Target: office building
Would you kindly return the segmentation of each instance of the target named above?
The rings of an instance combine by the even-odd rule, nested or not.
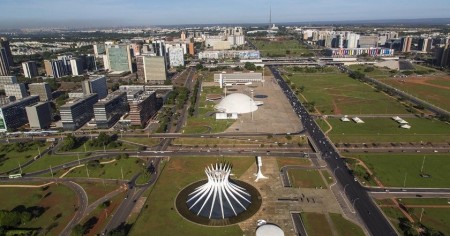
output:
[[[126,92],[116,91],[107,96],[107,97],[98,101],[94,106],[94,112],[96,124],[98,128],[107,129],[111,127],[125,114],[129,111],[129,106],[127,100],[127,96]]]
[[[0,76],[0,90],[3,90],[4,89],[4,85],[9,84],[17,84],[17,80],[16,76]]]
[[[24,109],[26,109],[26,113],[29,123],[30,129],[47,129],[50,127],[52,119],[51,116],[51,110],[50,103],[46,102],[40,102],[36,104],[31,106],[28,106]]]
[[[166,55],[166,48],[165,41],[163,40],[157,40],[152,42],[153,52],[156,53],[157,56],[160,56],[165,57]]]
[[[18,83],[16,84],[5,84],[4,87],[5,93],[7,97],[13,97],[17,100],[24,98],[28,96],[27,90],[24,83]]]
[[[354,57],[365,54],[369,56],[373,56],[373,57],[377,56],[382,57],[393,56],[394,54],[394,49],[382,48],[355,48],[351,49],[337,48],[329,48],[325,50],[325,54],[326,56],[337,57]]]
[[[163,84],[167,79],[167,70],[165,58],[160,56],[147,56],[143,58],[144,74],[145,83],[158,84]]]
[[[104,55],[106,52],[105,44],[101,43],[99,44],[95,44],[93,45],[94,53],[95,57],[99,57],[100,55]]]
[[[83,64],[82,59],[78,58],[72,58],[71,60],[70,58],[70,63],[72,74],[72,75],[77,76],[82,75],[84,71],[83,70]]]
[[[131,125],[137,125],[143,127],[147,124],[150,118],[157,112],[156,103],[156,93],[152,91],[148,91],[142,93],[135,98],[129,102],[130,111],[128,116],[131,122]]]
[[[186,40],[186,33],[183,31],[182,30],[180,37],[182,41]]]
[[[40,99],[40,101],[44,102],[45,101],[50,101],[52,98],[52,94],[50,86],[48,83],[44,82],[45,83],[35,83],[29,84],[29,89],[30,95],[38,95]]]
[[[179,47],[170,47],[169,50],[169,59],[170,67],[173,67],[184,66],[184,57],[183,48]]]
[[[367,48],[376,47],[378,46],[379,38],[378,36],[374,35],[363,35],[359,37],[358,46],[360,48]],[[383,44],[384,46],[384,43]]]
[[[144,57],[146,56],[136,56],[136,64],[137,72],[136,70],[137,77],[139,80],[143,80],[145,79],[144,66]]]
[[[358,44],[359,36],[358,34],[351,33],[347,35],[346,40],[346,48],[357,48]]]
[[[84,94],[87,95],[95,93],[98,94],[98,99],[102,99],[106,97],[108,93],[108,90],[105,76],[101,76],[101,77],[92,78],[84,81],[82,83],[82,89]]]
[[[96,59],[95,57],[91,55],[87,55],[85,59],[86,59],[86,69],[89,71],[95,71],[97,70],[97,66]]]
[[[70,55],[63,55],[57,56],[57,59],[62,61],[66,72],[66,75],[70,75],[72,73],[71,60],[73,57],[73,56],[69,54]]]
[[[109,64],[108,66],[110,70],[115,71],[128,71],[133,72],[132,65],[130,49],[129,45],[111,45],[106,47],[106,53]]]
[[[418,42],[418,50],[422,52],[430,52],[432,47],[433,42],[432,38],[420,38]]]
[[[69,74],[63,60],[54,60],[48,61],[50,60],[44,60],[44,64],[46,73],[47,76],[56,78],[60,78]]]
[[[0,76],[6,76],[10,75],[10,65],[8,61],[8,57],[7,54],[6,49],[2,47],[0,47]]]
[[[14,66],[14,63],[11,50],[10,47],[9,41],[8,39],[4,37],[0,37],[0,48],[4,48],[7,62],[8,62],[9,66]]]
[[[214,74],[214,82],[220,84],[218,85],[222,88],[223,85],[228,83],[233,84],[237,83],[258,82],[262,82],[263,78],[262,73],[259,73],[252,72],[248,73],[226,73]]]
[[[0,131],[14,130],[28,123],[28,120],[26,112],[26,107],[35,104],[39,102],[39,96],[29,96],[27,97],[7,104],[0,107]]]
[[[94,117],[94,112],[93,108],[94,104],[98,102],[98,95],[96,94],[85,95],[85,96],[81,98],[76,98],[67,102],[66,104],[60,107],[60,112],[62,124],[64,130],[77,130],[89,121]]]
[[[38,72],[37,68],[36,63],[35,61],[26,61],[28,62],[23,62],[22,65],[24,76],[27,78],[32,78],[38,76]]]
[[[232,59],[237,58],[243,60],[260,59],[260,52],[256,50],[225,50],[223,51],[203,51],[198,54],[198,58],[201,59]]]
[[[190,55],[195,55],[195,52],[194,43],[190,42],[192,43],[189,43],[189,47],[188,48],[190,49],[188,50]]]
[[[401,48],[402,52],[410,52],[411,48],[412,40],[412,38],[408,36],[409,37],[405,37],[401,39]]]

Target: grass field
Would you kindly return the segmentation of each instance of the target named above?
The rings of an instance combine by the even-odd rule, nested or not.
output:
[[[449,226],[450,218],[450,211],[446,208],[424,208],[424,211],[421,223],[425,226],[434,230],[443,233],[441,234],[434,234],[437,235],[450,235],[450,224]],[[387,207],[383,207],[382,209],[389,219],[397,229],[400,232],[402,232],[399,226],[400,221],[399,219],[405,216],[396,208]],[[408,211],[415,221],[418,222],[423,208],[408,208]],[[411,235],[418,235],[415,230],[410,230],[414,233]]]
[[[282,57],[289,56],[298,57],[308,55],[311,53],[305,46],[301,45],[298,41],[294,40],[277,41],[273,41],[259,40],[252,39],[251,41],[261,53],[261,56],[266,57],[268,56],[273,57]]]
[[[209,94],[222,94],[222,90],[218,87],[209,87],[206,86],[202,88],[199,100],[197,102],[199,103],[197,112],[197,116],[188,117],[186,126],[183,128],[182,132],[187,134],[196,133],[217,133],[225,131],[226,129],[234,123],[234,121],[224,120],[215,120],[214,110],[215,103],[210,101],[206,101],[206,96]]]
[[[350,65],[349,67],[350,69],[355,71],[359,71],[363,73],[372,78],[384,78],[389,77],[396,74],[397,72],[396,73],[392,73],[390,72],[391,70],[386,68],[382,68],[371,65]],[[373,68],[373,71],[367,72],[368,71],[363,71],[368,68],[371,67]]]
[[[318,213],[306,212],[302,212],[301,215],[304,226],[306,231],[309,236],[318,236],[329,235],[333,235],[332,232],[333,231],[331,227],[327,222],[326,217],[324,214]]]
[[[421,77],[397,78],[380,78],[379,80],[383,82],[408,93],[423,100],[427,101],[437,106],[450,111],[450,96],[448,96],[450,93],[450,76],[446,76],[425,76]]]
[[[149,207],[142,210],[138,218],[129,235],[145,235],[149,232],[158,232],[159,235],[242,235],[242,231],[237,225],[225,227],[205,227],[189,222],[180,216],[177,212],[174,205],[174,201],[179,191],[191,183],[206,178],[204,171],[204,167],[217,161],[216,157],[179,157],[171,159],[166,165],[148,198],[146,203]],[[236,175],[232,178],[237,178],[254,163],[254,158],[233,157],[224,159],[230,161],[234,167],[232,172]]]
[[[122,140],[136,143],[148,146],[150,147],[158,145],[160,143],[160,139],[158,138],[152,138],[142,137],[138,138],[134,137],[125,137],[119,139]],[[125,143],[124,141],[123,143]]]
[[[72,161],[77,160],[77,156],[61,155],[49,155],[47,154],[27,167],[23,168],[23,172],[26,173],[42,170],[50,168],[50,166],[55,166],[59,165]],[[84,158],[81,154],[80,159]]]
[[[311,166],[311,162],[309,159],[305,158],[295,158],[277,157],[276,160],[279,168],[281,168],[284,166],[292,165],[307,166]]]
[[[319,170],[308,170],[298,169],[288,170],[289,179],[293,187],[300,188],[322,188],[326,186],[318,171]]]
[[[122,142],[121,146],[115,147],[107,147],[109,146],[101,147],[90,147],[90,146],[86,144],[86,145],[81,144],[78,148],[67,151],[70,152],[85,152],[97,151],[110,150],[137,150],[138,147],[135,145],[127,143],[124,143]],[[86,146],[86,150],[85,148]]]
[[[122,171],[123,173],[123,179],[130,179],[136,174],[142,170],[142,166],[145,162],[140,159],[134,158],[128,158],[126,159],[122,158],[116,161],[104,164],[100,164],[100,166],[93,168],[88,168],[90,178],[120,179],[122,179]],[[64,177],[87,177],[86,167],[84,166],[72,170],[72,171]],[[109,162],[110,159],[106,160],[101,160],[101,162]]]
[[[20,144],[4,144],[0,145],[0,173],[6,172],[15,168],[19,168],[19,162],[22,166],[22,164],[30,160],[34,157],[39,154],[38,145],[42,153],[48,146],[48,144],[37,144],[37,143],[27,147],[20,151],[15,147]]]
[[[403,187],[406,174],[406,187],[415,187],[446,188],[450,187],[450,183],[448,180],[450,177],[450,171],[443,167],[450,166],[450,154],[429,154],[425,155],[421,154],[394,154],[390,153],[389,155],[385,154],[355,154],[347,155],[360,159],[365,162],[367,166],[371,169],[376,177],[386,186],[399,187]],[[432,176],[429,178],[420,177],[420,172],[424,158],[426,156],[424,165],[423,166],[423,172]]]
[[[108,183],[109,182],[102,184],[103,183],[85,182],[77,182],[85,191],[87,193],[88,199],[88,203],[90,204],[94,202],[98,199],[111,192],[120,187],[119,186],[118,184]]]
[[[176,138],[172,143],[175,145],[192,146],[199,145],[197,146],[214,145],[220,146],[223,145],[237,145],[235,146],[244,145],[259,145],[261,144],[268,145],[276,143],[274,142],[281,143],[293,144],[298,145],[299,143],[304,146],[307,142],[305,136],[291,136],[289,139],[283,136],[275,136],[270,138],[264,137],[254,137],[232,138],[226,138],[228,137],[220,138],[209,138],[203,137],[196,138],[198,137],[190,138],[192,137],[186,138]]]
[[[332,184],[334,181],[334,179],[327,170],[323,170],[321,171],[323,175],[327,181],[328,184]]]
[[[362,229],[357,225],[347,220],[340,214],[333,213],[329,213],[331,219],[337,231],[338,235],[347,236],[345,235],[359,236],[363,236],[365,235]]]
[[[328,121],[332,126],[333,130],[327,134],[333,142],[344,143],[349,143],[354,142],[358,143],[385,142],[450,142],[450,125],[440,121],[421,118],[404,118],[413,127],[410,129],[399,128],[399,124],[390,118],[361,118],[366,123],[362,124],[357,124],[352,121],[348,122],[343,122],[339,119],[329,118]],[[322,121],[318,123],[324,131],[328,130],[328,126]]]
[[[321,113],[326,114],[401,114],[408,113],[405,107],[392,98],[381,92],[377,92],[373,87],[353,79],[346,74],[338,72],[332,72],[330,73],[298,73],[291,76],[284,75],[284,78],[290,80],[298,88],[304,86],[304,90],[303,94],[308,102],[314,102],[316,107]],[[299,96],[300,100],[305,101],[302,96]]]
[[[450,205],[449,202],[450,201],[446,198],[403,198],[400,200],[398,201],[405,205]]]
[[[74,206],[77,202],[76,196],[70,189],[63,185],[56,185],[52,184],[45,191],[41,188],[0,188],[0,202],[2,203],[0,209],[5,210],[11,210],[19,206],[23,206],[27,208],[36,207],[37,212],[42,211],[42,214],[38,217],[25,224],[20,226],[20,228],[42,228],[41,235],[58,235],[72,218],[75,211]]]

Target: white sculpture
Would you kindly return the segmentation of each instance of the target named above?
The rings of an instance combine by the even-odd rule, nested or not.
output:
[[[260,179],[266,179],[269,177],[265,177],[262,173],[261,169],[262,165],[262,161],[261,156],[257,156],[257,162],[258,170],[256,175],[256,179],[255,182],[256,182]]]
[[[228,163],[218,163],[205,168],[205,172],[208,178],[208,183],[196,188],[188,197],[187,203],[189,210],[198,215],[206,217],[210,219],[222,219],[235,216],[246,210],[251,203],[251,196],[247,191],[247,190],[229,181],[229,177],[231,172],[232,166]]]

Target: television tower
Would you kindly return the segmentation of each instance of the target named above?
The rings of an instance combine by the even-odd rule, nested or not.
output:
[[[271,3],[269,7],[270,8],[269,13],[269,24],[268,29],[270,30],[272,26],[271,13]]]

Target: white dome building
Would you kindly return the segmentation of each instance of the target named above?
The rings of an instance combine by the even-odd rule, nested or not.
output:
[[[253,99],[246,95],[241,93],[234,93],[225,97],[220,103],[215,106],[216,107],[214,108],[220,112],[231,114],[229,113],[235,113],[239,114],[250,113],[256,111],[258,108],[257,104]]]

